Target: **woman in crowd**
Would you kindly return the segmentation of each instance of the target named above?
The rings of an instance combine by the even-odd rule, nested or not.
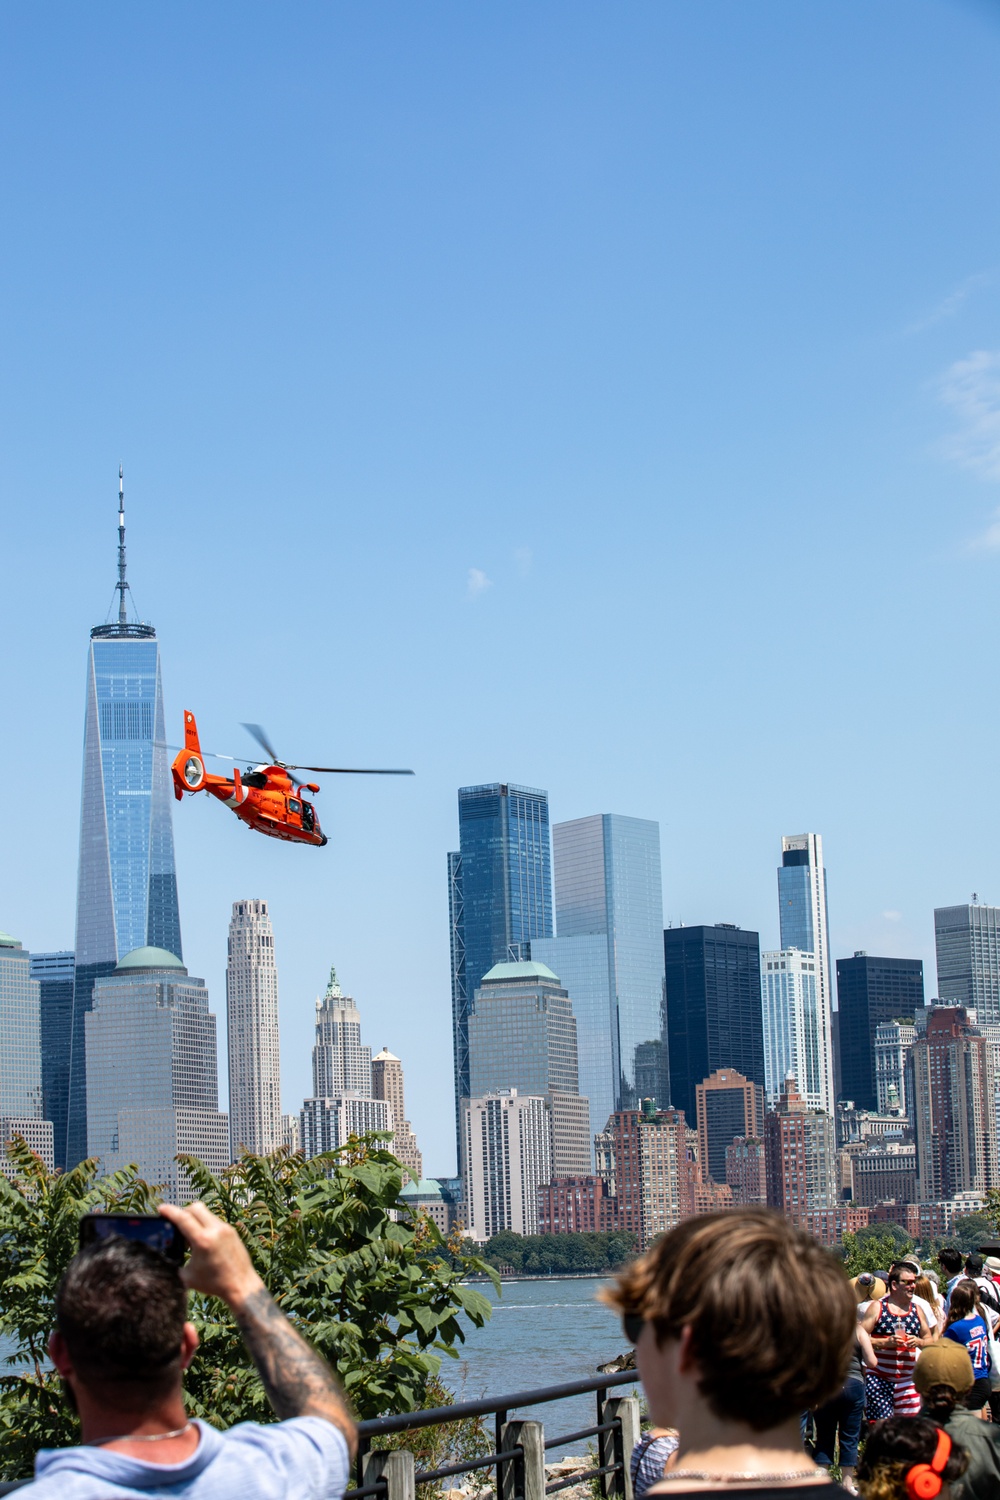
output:
[[[929,1419],[918,1417],[892,1417],[879,1424],[869,1434],[857,1473],[859,1489],[865,1500],[959,1500],[959,1489],[955,1484],[965,1472],[967,1461],[965,1450],[955,1443],[948,1432]]]
[[[932,1281],[926,1273],[921,1272],[916,1281],[914,1303],[923,1306],[933,1329],[940,1335],[945,1325],[946,1315],[943,1303]]]
[[[922,1414],[944,1428],[968,1454],[968,1466],[961,1478],[953,1484],[954,1500],[996,1500],[1000,1493],[1000,1429],[983,1421],[965,1406],[963,1398],[972,1390],[974,1379],[972,1363],[964,1346],[951,1340],[943,1339],[922,1353],[915,1369],[915,1384],[923,1399]]]
[[[622,1313],[627,1336],[635,1343],[637,1364],[654,1424],[679,1432],[678,1460],[647,1493],[680,1494],[711,1493],[785,1500],[827,1500],[847,1493],[804,1453],[800,1428],[801,1412],[816,1408],[842,1388],[855,1335],[855,1297],[838,1263],[807,1234],[766,1209],[749,1208],[684,1220],[623,1271],[605,1298]]]
[[[644,1434],[633,1450],[630,1465],[633,1496],[638,1500],[659,1480],[675,1458],[679,1441],[677,1432],[670,1429],[651,1427]]]
[[[970,1410],[980,1412],[988,1404],[990,1395],[990,1367],[989,1332],[980,1307],[976,1284],[971,1279],[962,1279],[952,1290],[944,1337],[965,1347],[971,1360],[974,1373],[974,1385],[965,1397],[965,1404]]]

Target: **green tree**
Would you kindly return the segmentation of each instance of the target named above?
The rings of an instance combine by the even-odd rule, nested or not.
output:
[[[892,1263],[913,1249],[913,1242],[900,1227],[892,1224],[864,1227],[856,1233],[845,1233],[843,1242],[844,1266],[848,1276],[853,1277],[867,1271],[887,1270]]]
[[[593,1233],[589,1232],[523,1236],[510,1231],[501,1231],[490,1239],[483,1248],[483,1258],[494,1267],[510,1266],[517,1272],[528,1274],[565,1274],[582,1273],[597,1274],[614,1270],[636,1253],[637,1245],[634,1237],[626,1233]]]
[[[952,1231],[948,1243],[953,1244],[965,1254],[978,1250],[979,1244],[995,1237],[992,1219],[988,1211],[978,1211],[963,1215],[956,1215],[952,1224]]]
[[[479,1327],[489,1318],[492,1306],[482,1293],[461,1283],[471,1273],[496,1274],[455,1242],[446,1243],[434,1223],[398,1202],[405,1170],[373,1136],[308,1161],[284,1150],[262,1157],[249,1154],[217,1177],[195,1158],[181,1158],[195,1195],[238,1230],[270,1292],[292,1321],[335,1368],[359,1417],[418,1409],[439,1373],[442,1355],[457,1357],[455,1344],[463,1340],[462,1314]],[[57,1380],[45,1364],[44,1344],[52,1324],[55,1287],[76,1246],[78,1218],[90,1208],[150,1211],[157,1195],[131,1170],[98,1180],[93,1160],[65,1174],[52,1173],[19,1141],[7,1150],[14,1168],[10,1183],[0,1176],[0,1333],[14,1339],[13,1374],[0,1378],[0,1470],[10,1478],[27,1474],[36,1448],[75,1441],[75,1425],[62,1403]],[[185,1382],[191,1411],[222,1428],[241,1420],[274,1420],[229,1309],[217,1300],[194,1294],[190,1312],[203,1344]]]

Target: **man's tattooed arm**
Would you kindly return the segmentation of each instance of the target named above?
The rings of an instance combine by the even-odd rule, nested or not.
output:
[[[329,1366],[298,1333],[263,1286],[241,1299],[233,1310],[245,1343],[259,1373],[272,1408],[280,1420],[308,1415],[324,1418],[344,1432],[352,1457],[357,1448],[357,1431],[337,1380]]]

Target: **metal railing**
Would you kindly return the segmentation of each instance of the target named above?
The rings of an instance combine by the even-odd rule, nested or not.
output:
[[[417,1487],[484,1470],[496,1469],[496,1500],[539,1500],[577,1483],[598,1480],[603,1500],[633,1500],[629,1469],[632,1451],[639,1437],[639,1403],[635,1397],[614,1397],[607,1394],[612,1388],[638,1383],[636,1371],[622,1372],[426,1410],[360,1422],[356,1488],[348,1491],[344,1500],[416,1500]],[[488,1455],[427,1470],[416,1470],[414,1455],[406,1449],[380,1449],[372,1443],[382,1436],[446,1425],[484,1416],[494,1416],[495,1448]],[[509,1419],[512,1412],[594,1392],[596,1399],[596,1424],[567,1433],[547,1435],[541,1421]],[[552,1449],[588,1439],[596,1439],[596,1463],[546,1484],[545,1454]]]

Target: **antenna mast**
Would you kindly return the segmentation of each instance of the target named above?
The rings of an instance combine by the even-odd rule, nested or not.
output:
[[[119,505],[118,526],[119,534],[118,557],[119,627],[127,626],[126,592],[127,588],[126,571],[125,524],[123,490],[123,466],[120,464],[119,477]]]

